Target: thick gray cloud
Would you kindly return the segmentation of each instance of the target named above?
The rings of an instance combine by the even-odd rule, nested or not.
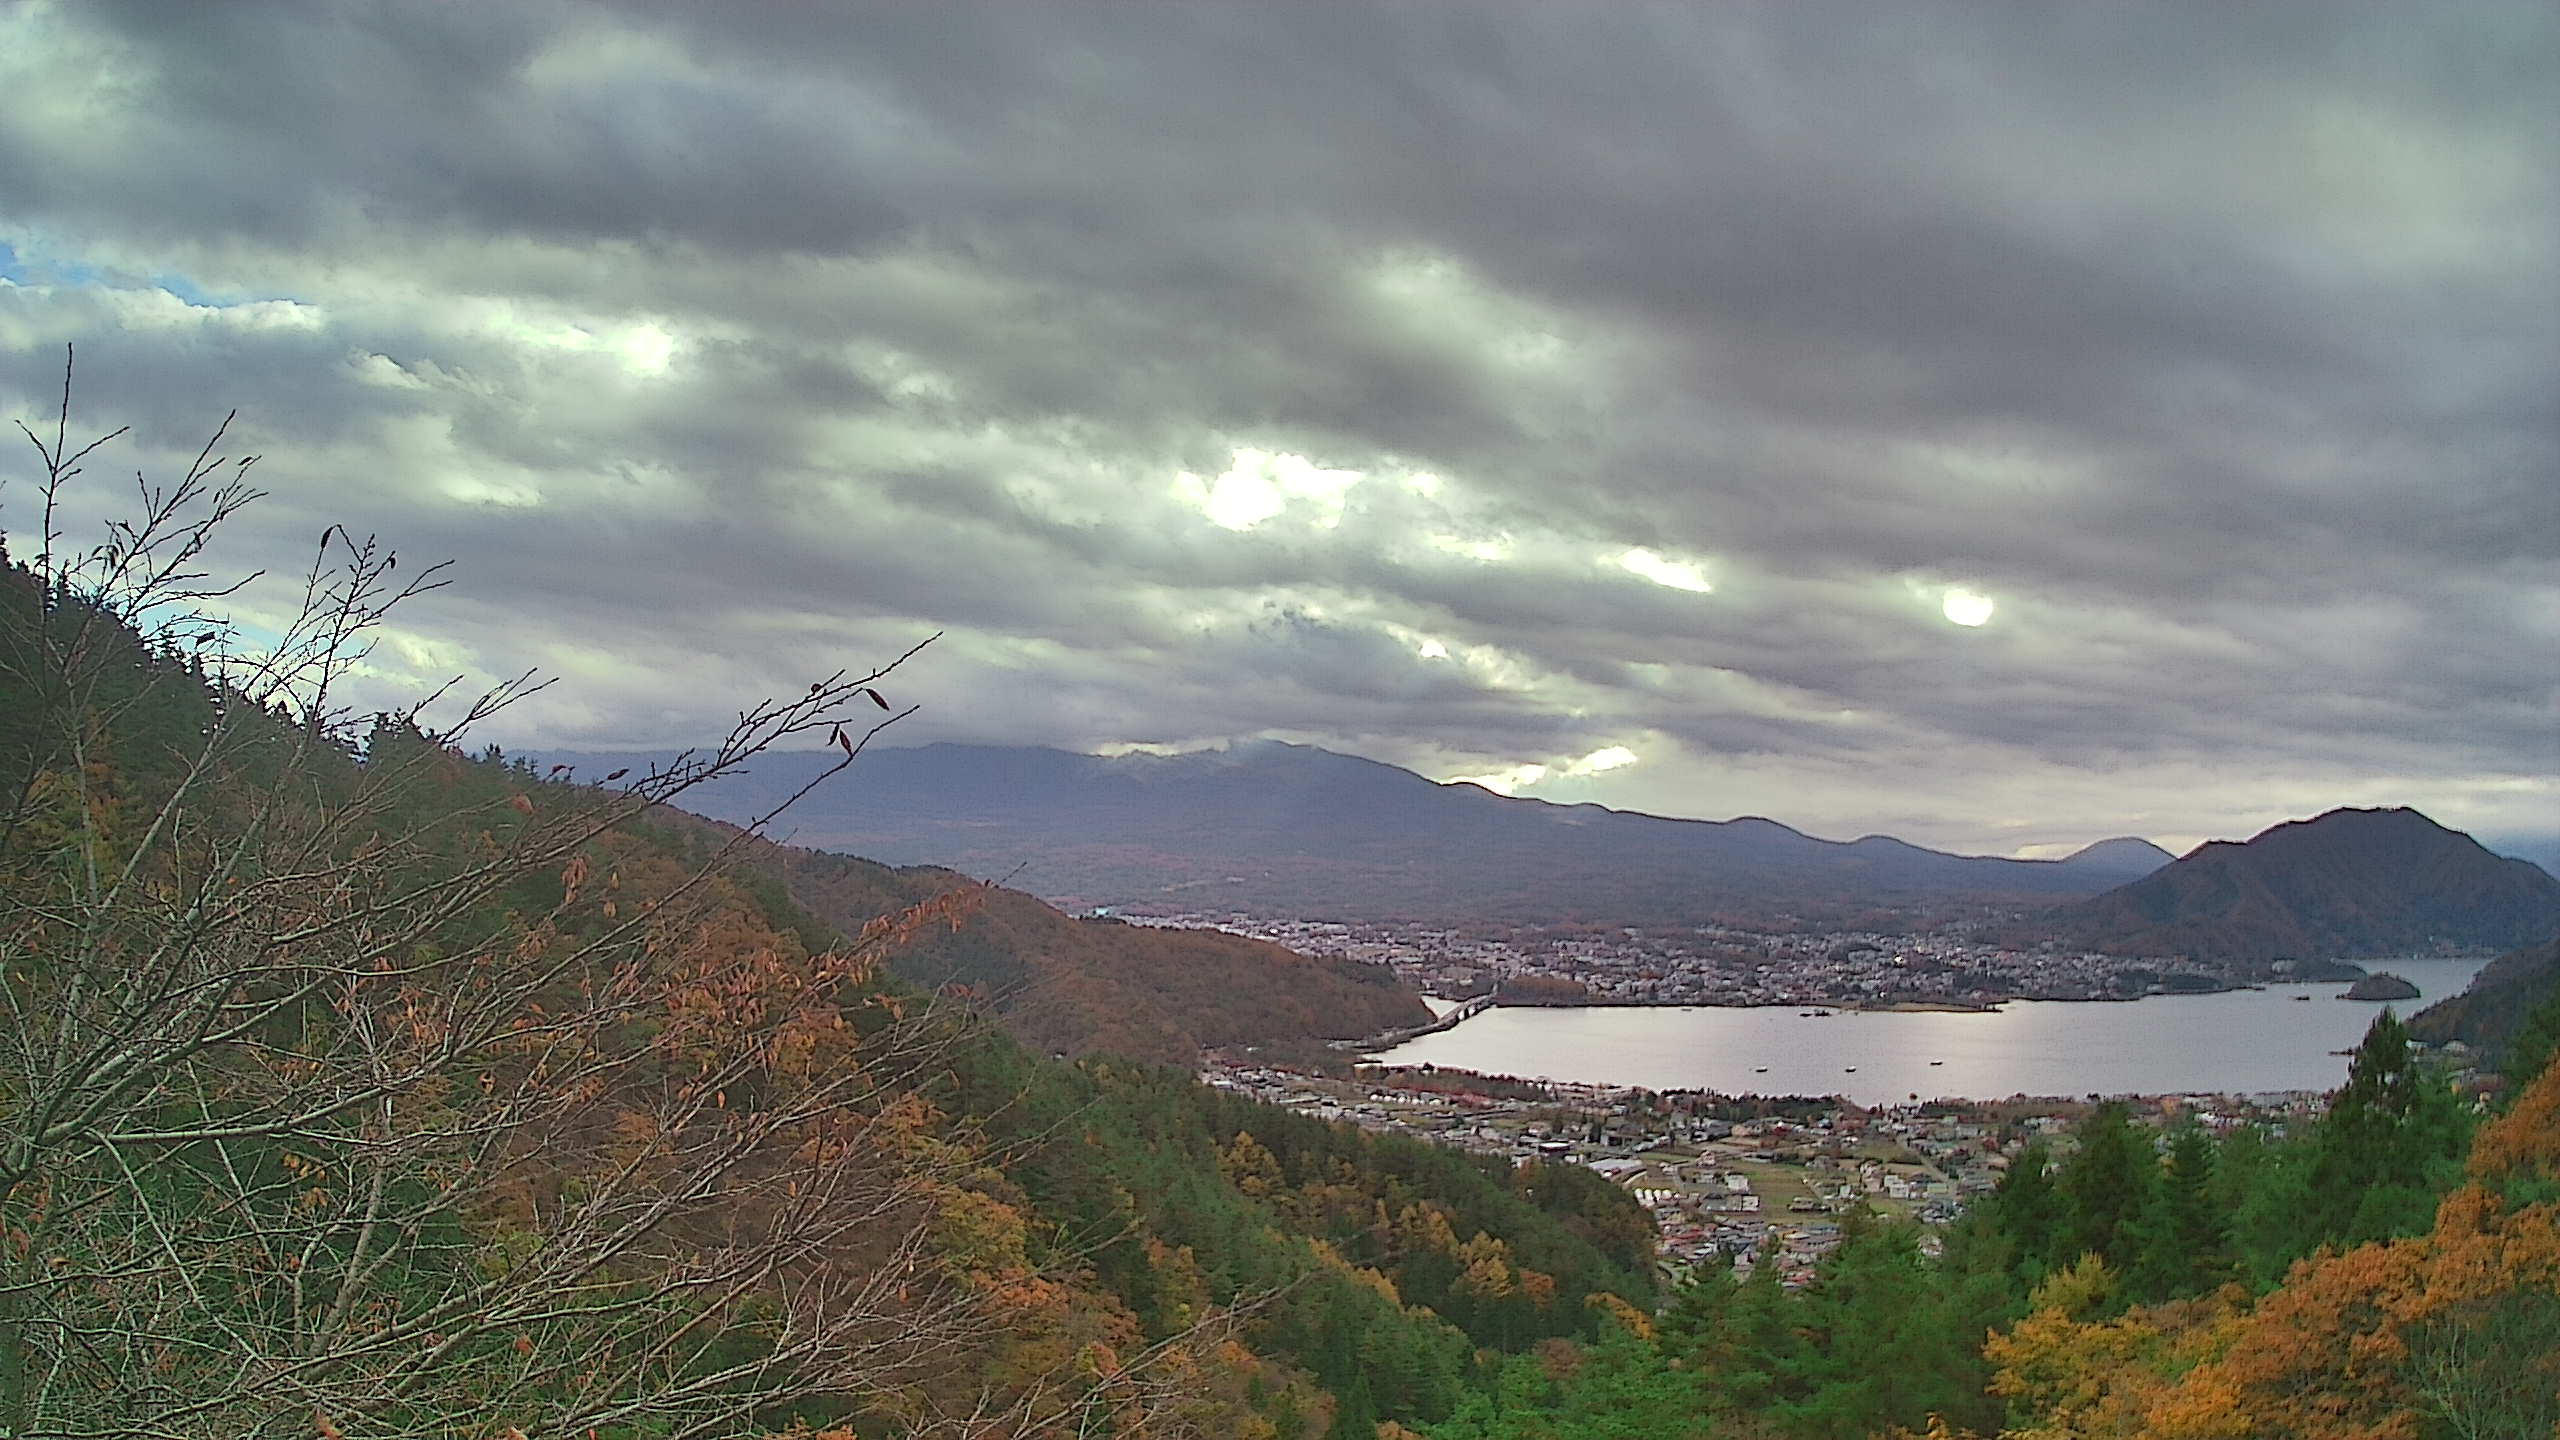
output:
[[[2489,833],[2548,827],[2560,781],[2560,162],[2549,122],[2560,22],[2542,5],[2125,7],[885,6],[136,4],[0,10],[0,409],[40,411],[68,340],[82,345],[82,414],[136,427],[131,462],[160,467],[230,408],[273,496],[236,526],[235,563],[279,565],[333,520],[458,563],[455,587],[411,609],[378,657],[384,691],[450,671],[561,673],[500,738],[589,748],[697,738],[748,697],[945,632],[901,684],[928,704],[910,734],[1102,747],[1280,734],[1553,796],[2006,851],[2135,830],[2177,844],[2343,803],[2409,803]]]

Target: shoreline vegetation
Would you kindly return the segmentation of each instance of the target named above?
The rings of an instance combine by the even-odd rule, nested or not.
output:
[[[1485,1003],[1438,1018],[1431,1025],[1389,1032],[1404,1039],[1445,1030],[1485,1009],[1588,1009],[1747,1010],[1793,1011],[1798,1014],[1997,1013],[2012,1003],[2097,1004],[2126,1004],[2157,998],[2231,993],[2276,988],[2266,983],[2232,983],[2209,989],[2155,991],[2138,995],[2084,995],[2062,996],[2009,995],[1975,1001],[1943,998],[1876,1001],[1818,1000],[1738,1003],[1699,998],[1653,999],[1598,995],[1575,999],[1472,997]],[[2309,981],[2292,983],[2309,985],[2337,983],[2326,981]],[[1377,1037],[1357,1043],[1369,1047]]]
[[[1496,992],[1467,997],[1429,996],[1434,999],[1465,999],[1467,1004],[1426,1026],[1393,1032],[1405,1039],[1445,1030],[1487,1008],[1550,1009],[1618,1008],[1641,1009],[1795,1010],[1799,1013],[1997,1013],[2012,1003],[2129,1004],[2151,999],[2223,994],[2289,987],[2331,986],[2363,981],[2369,977],[2360,966],[2347,974],[2342,966],[2337,973],[2281,976],[2270,980],[2225,979],[2216,983],[2154,987],[2135,994],[2111,993],[2054,995],[2015,993],[1980,998],[1816,999],[1740,1002],[1701,997],[1652,998],[1588,992],[1576,995]],[[2392,999],[2415,998],[2398,994],[2358,996],[2342,991],[2339,998]],[[2400,977],[2391,974],[2388,979],[2407,985]]]

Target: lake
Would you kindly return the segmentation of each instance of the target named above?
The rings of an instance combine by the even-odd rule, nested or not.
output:
[[[1807,1007],[1677,1007],[1491,1008],[1451,1028],[1381,1052],[1380,1063],[1438,1065],[1516,1076],[1662,1089],[1693,1088],[1732,1093],[1843,1095],[1862,1104],[1904,1102],[1911,1096],[1983,1099],[2028,1095],[2223,1093],[2327,1089],[2343,1082],[2350,1050],[2384,1005],[2346,1000],[2341,982],[2113,1002],[2014,1001],[1992,1013],[1836,1011],[1826,1018],[1806,1018]],[[2464,988],[2486,960],[2407,959],[2370,962],[2367,968],[2400,974],[2420,990],[2422,998],[2396,1006],[2402,1016]]]

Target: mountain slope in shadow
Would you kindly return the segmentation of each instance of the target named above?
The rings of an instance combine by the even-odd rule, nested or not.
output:
[[[2130,955],[2190,955],[2249,973],[2267,973],[2279,959],[2307,961],[2419,953],[2443,947],[2512,948],[2560,932],[2560,881],[2529,862],[2496,856],[2463,833],[2445,828],[2414,809],[2341,809],[2273,827],[2246,842],[2211,842],[2151,874],[2094,898],[2058,908],[2032,923],[2036,932],[2095,950]]]
[[[2106,841],[2061,862],[1954,856],[1878,835],[1847,842],[1820,840],[1763,817],[1706,822],[1500,796],[1470,784],[1441,784],[1400,768],[1297,744],[1255,742],[1191,754],[1097,757],[1049,749],[945,745],[875,750],[795,806],[780,839],[899,864],[930,863],[1002,879],[1061,904],[1376,919],[1593,920],[1632,925],[1793,916],[1840,922],[1863,914],[1990,902],[2041,905],[2093,895],[2167,860],[2145,841]],[[806,753],[765,757],[745,779],[699,797],[720,818],[739,821],[777,802],[833,760]],[[547,755],[595,774],[646,761],[647,756]]]

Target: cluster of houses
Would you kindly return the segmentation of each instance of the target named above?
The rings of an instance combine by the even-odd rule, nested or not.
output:
[[[1800,1283],[1839,1240],[1839,1215],[1862,1204],[1934,1227],[1952,1222],[1968,1204],[1996,1188],[2013,1158],[2032,1140],[2043,1139],[2056,1155],[2068,1152],[2071,1128],[2089,1107],[2086,1100],[2025,1098],[1870,1108],[1834,1101],[1798,1101],[1781,1114],[1742,1114],[1753,1104],[1690,1092],[1657,1093],[1624,1087],[1516,1081],[1441,1071],[1398,1084],[1394,1072],[1367,1071],[1353,1080],[1231,1055],[1213,1055],[1200,1072],[1203,1083],[1327,1119],[1512,1159],[1582,1164],[1622,1185],[1655,1219],[1666,1269],[1730,1264],[1746,1272],[1773,1254],[1789,1284]],[[2292,1124],[2316,1113],[2319,1097],[2302,1091],[2243,1096],[2164,1096],[2133,1100],[2137,1116],[2159,1126],[2186,1118],[2218,1132],[2246,1123]]]
[[[1981,918],[1922,933],[1847,931],[1768,932],[1724,926],[1577,928],[1484,926],[1469,930],[1420,924],[1184,913],[1122,916],[1134,923],[1187,928],[1215,928],[1275,941],[1299,952],[1390,966],[1407,982],[1434,993],[1466,995],[1529,978],[1564,979],[1581,984],[1591,1003],[1751,1005],[1819,1003],[1857,1007],[1915,1003],[1972,1007],[2011,999],[2123,999],[2163,990],[2221,989],[2230,983],[2215,968],[2183,957],[2137,960],[2051,945],[2020,948],[1986,942]]]

